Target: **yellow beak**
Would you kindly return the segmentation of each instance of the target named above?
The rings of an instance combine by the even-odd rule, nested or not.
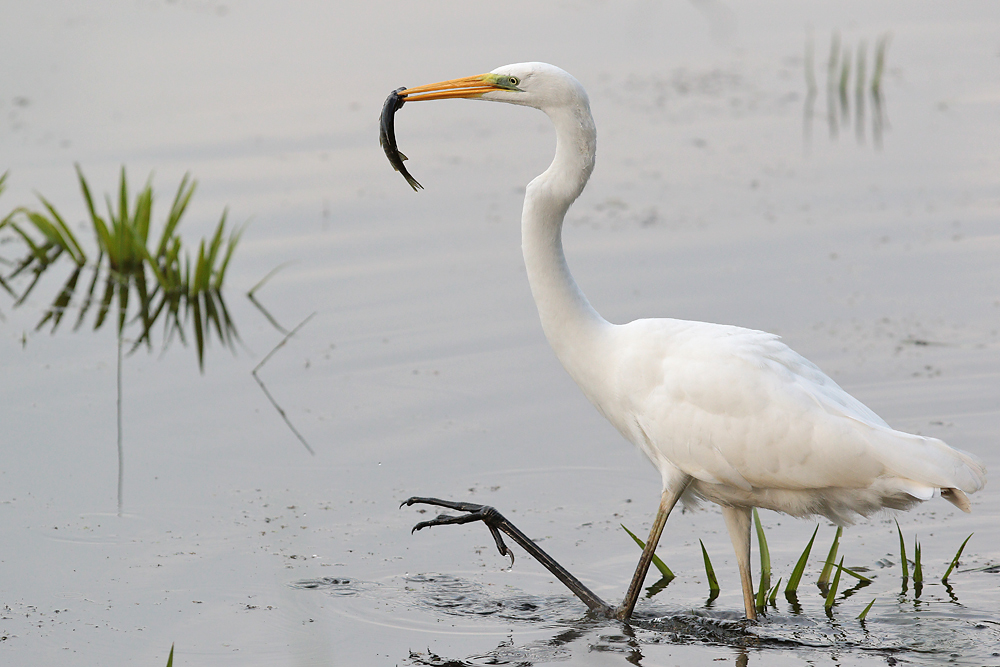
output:
[[[495,76],[490,73],[467,77],[454,79],[412,88],[407,88],[397,94],[406,101],[418,101],[454,98],[474,98],[491,91],[506,89],[490,80]]]

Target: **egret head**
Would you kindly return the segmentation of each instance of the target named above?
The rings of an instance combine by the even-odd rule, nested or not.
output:
[[[456,98],[479,99],[529,106],[545,110],[565,105],[577,104],[588,99],[581,84],[564,70],[549,64],[533,62],[507,65],[485,74],[449,80],[433,84],[405,89],[398,94],[407,101],[417,101]]]

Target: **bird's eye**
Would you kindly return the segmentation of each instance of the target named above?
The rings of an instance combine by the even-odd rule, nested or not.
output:
[[[518,78],[511,76],[513,77],[509,77],[509,84],[513,86],[517,86],[520,82]]]

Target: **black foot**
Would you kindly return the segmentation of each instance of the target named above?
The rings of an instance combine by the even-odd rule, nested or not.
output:
[[[513,554],[503,541],[501,532],[509,536],[562,582],[587,605],[590,610],[611,618],[615,611],[582,583],[560,565],[504,517],[493,507],[465,502],[449,501],[434,498],[420,497],[412,497],[402,503],[399,507],[424,504],[446,508],[466,513],[458,516],[443,514],[434,519],[416,524],[411,532],[438,525],[464,524],[481,520],[490,530],[500,554],[511,558],[511,567],[514,562]]]
[[[401,503],[400,507],[418,504],[426,504],[466,512],[466,514],[457,516],[442,514],[431,520],[420,522],[413,527],[411,533],[429,527],[443,525],[463,524],[481,521],[489,528],[500,554],[510,558],[512,568],[514,563],[514,554],[505,544],[500,531],[502,525],[510,523],[494,507],[464,502],[450,501],[425,497],[412,497]]]

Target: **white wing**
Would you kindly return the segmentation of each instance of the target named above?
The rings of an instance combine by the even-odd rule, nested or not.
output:
[[[972,493],[983,485],[984,471],[976,461],[936,440],[894,431],[880,417],[840,387],[813,364],[787,347],[773,334],[736,327],[666,319],[640,320],[613,329],[608,349],[613,350],[602,395],[589,397],[608,418],[662,468],[664,462],[703,482],[728,485],[746,491],[753,489],[788,489],[867,488],[879,477],[899,477],[906,492],[921,498],[937,488],[956,487]]]

